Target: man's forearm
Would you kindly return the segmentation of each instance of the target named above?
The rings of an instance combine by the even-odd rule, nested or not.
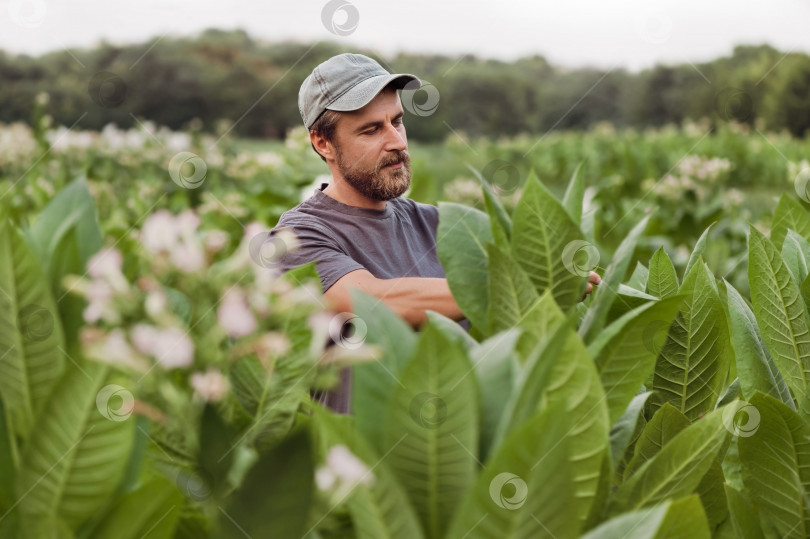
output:
[[[346,283],[341,283],[340,291],[335,290],[330,299],[333,306],[340,310],[351,311],[351,302],[348,288],[356,288],[380,299],[392,310],[414,327],[419,328],[426,320],[426,310],[433,310],[456,321],[464,319],[464,315],[459,308],[450,291],[446,278],[403,277],[388,279],[370,279],[359,276],[355,279],[350,273]]]

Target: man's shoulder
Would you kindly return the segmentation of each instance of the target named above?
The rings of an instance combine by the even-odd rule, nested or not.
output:
[[[431,215],[438,215],[438,207],[434,205],[418,202],[410,198],[398,197],[390,201],[394,203],[396,207],[409,212],[419,213]]]

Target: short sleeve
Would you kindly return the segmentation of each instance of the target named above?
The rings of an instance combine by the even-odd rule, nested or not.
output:
[[[352,271],[359,269],[365,269],[363,265],[359,263],[343,251],[324,229],[317,224],[290,220],[285,223],[283,219],[270,232],[271,237],[281,228],[289,228],[296,234],[300,247],[294,251],[285,254],[279,261],[282,273],[313,261],[316,261],[316,269],[322,284],[322,289],[324,293],[337,281],[343,276]]]

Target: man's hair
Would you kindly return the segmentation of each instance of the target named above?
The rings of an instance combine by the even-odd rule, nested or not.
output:
[[[336,133],[336,126],[342,112],[326,109],[318,118],[308,131],[318,133],[328,142],[334,145],[334,141]],[[391,91],[395,91],[398,89],[393,82],[383,88],[380,93]],[[318,152],[313,143],[311,142],[312,148],[325,163],[327,159]]]
[[[326,109],[311,127],[310,130],[320,134],[326,141],[334,144],[334,140],[336,132],[336,128],[337,122],[340,117],[340,112]],[[314,150],[324,162],[326,162],[326,158],[318,152],[313,143],[311,141],[311,145]]]

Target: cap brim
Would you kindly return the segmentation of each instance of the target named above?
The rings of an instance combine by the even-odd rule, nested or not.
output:
[[[409,74],[394,74],[392,75],[383,75],[372,77],[359,83],[347,91],[342,95],[326,106],[327,109],[338,111],[353,111],[361,108],[373,100],[376,95],[391,82],[395,82],[396,89],[402,89],[408,86],[408,89],[418,89],[422,83],[416,76]]]

